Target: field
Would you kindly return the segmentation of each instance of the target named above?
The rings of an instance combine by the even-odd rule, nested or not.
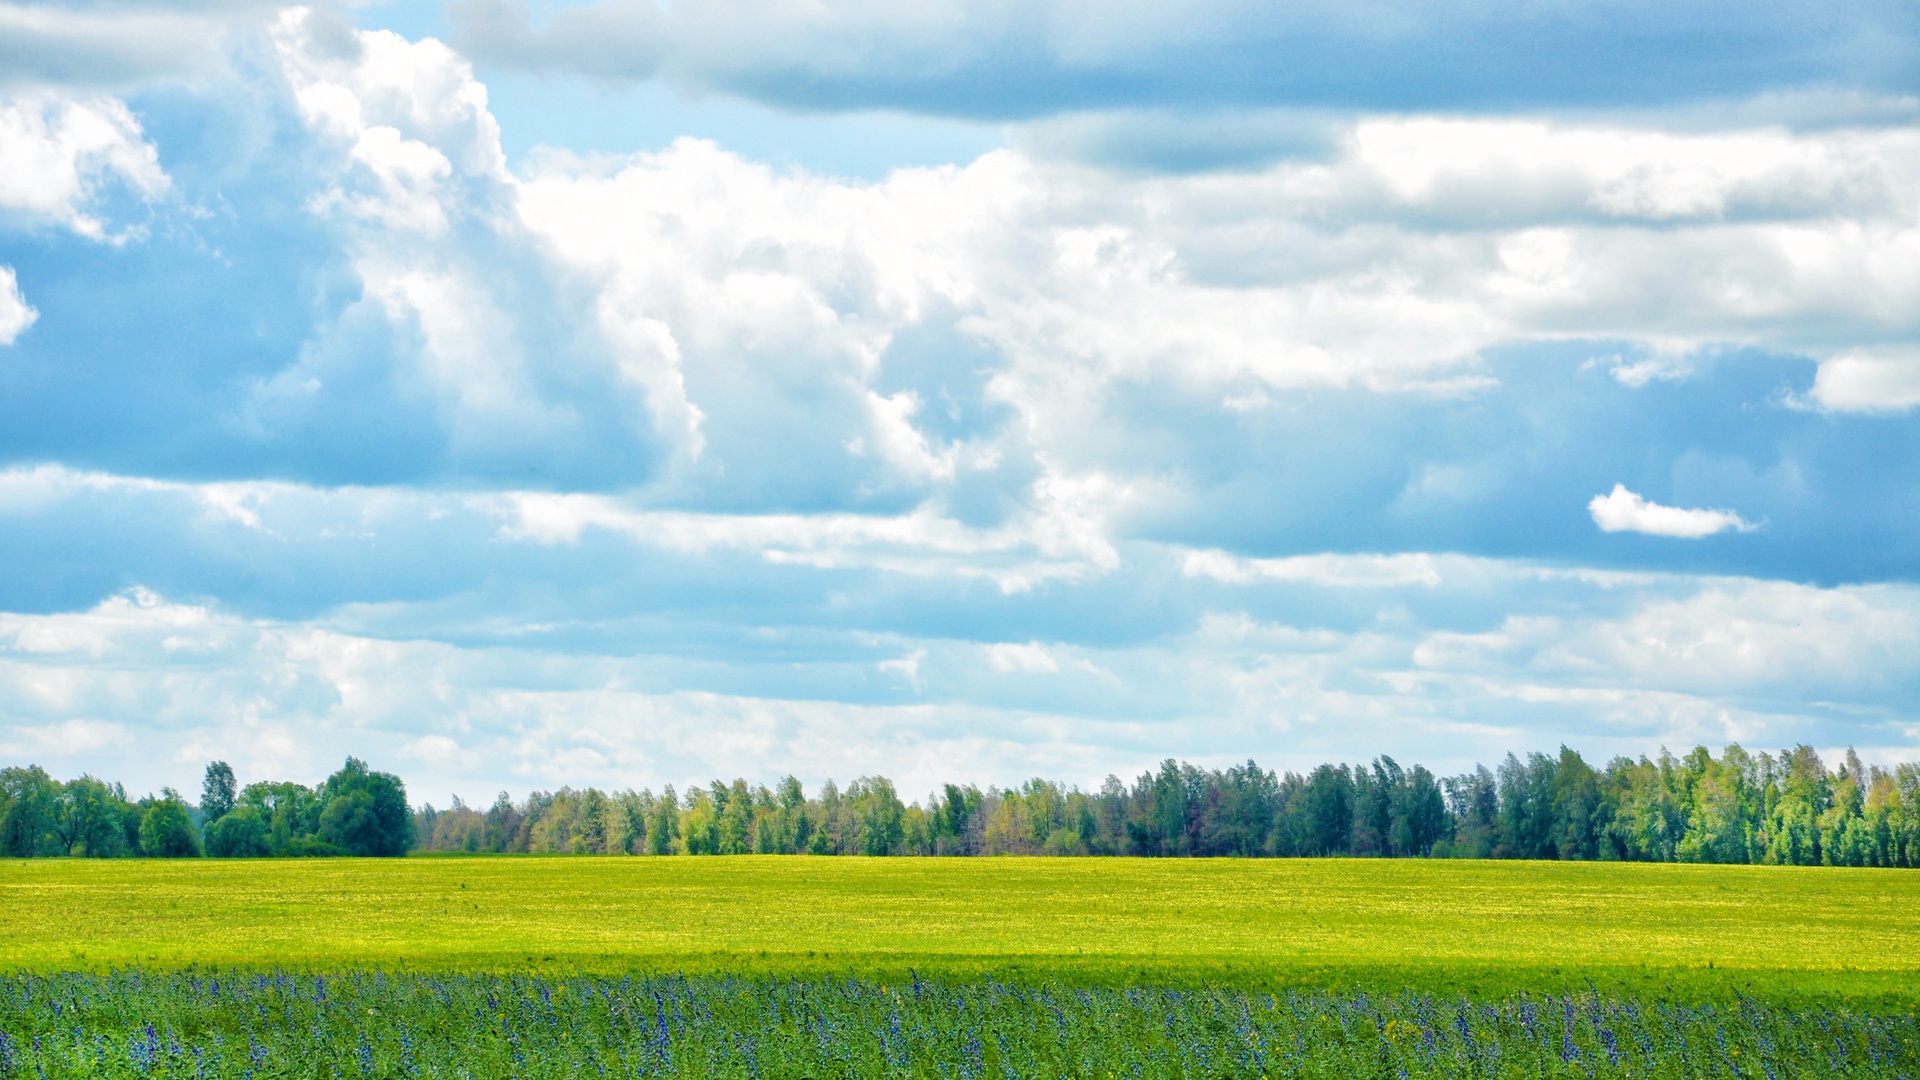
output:
[[[1783,868],[1470,862],[986,859],[477,857],[393,860],[0,862],[0,1080],[111,1077],[514,1080],[607,1076],[814,1080],[886,1077],[958,1080],[1312,1077],[1751,1077],[1920,1075],[1920,872]]]
[[[1330,989],[1497,996],[1587,989],[1659,1000],[1753,999],[1897,1005],[1920,999],[1920,872],[1804,868],[1357,860],[881,859],[746,856],[729,858],[416,858],[399,861],[0,861],[0,970],[19,972],[215,969],[583,974],[690,974],[1004,981],[1077,985]]]

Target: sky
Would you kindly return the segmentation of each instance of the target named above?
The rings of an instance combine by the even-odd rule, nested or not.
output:
[[[943,782],[1127,779],[1167,758],[1294,770],[1385,755],[1447,773],[1568,744],[1595,762],[1697,746],[1857,748],[1870,761],[1920,760],[1920,7],[1906,1],[1553,0],[1247,3],[1243,0],[409,0],[284,8],[247,0],[0,0],[0,761],[194,792],[211,758],[250,780],[318,781],[350,753],[403,776],[416,803],[542,789],[890,776],[912,798]]]

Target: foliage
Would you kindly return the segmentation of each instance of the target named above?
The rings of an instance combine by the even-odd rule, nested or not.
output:
[[[968,982],[684,978],[554,978],[357,974],[325,977],[238,973],[161,977],[133,973],[0,979],[0,1075],[233,1078],[310,1077],[898,1077],[1220,1078],[1267,1077],[1529,1077],[1910,1076],[1920,1069],[1920,1018],[1847,1009],[1788,1010],[1752,1001],[1691,1006],[1651,1003],[1593,993],[1484,999],[1278,991],[1076,988]]]
[[[215,857],[236,858],[267,856],[273,854],[267,822],[255,807],[241,804],[218,818],[205,830],[207,855]]]
[[[349,854],[363,856],[403,856],[414,844],[414,826],[402,782],[393,774],[371,771],[363,761],[349,756],[342,769],[328,778],[316,799],[324,805],[319,816],[315,838]]]
[[[349,756],[343,767],[315,789],[293,782],[254,783],[239,790],[232,768],[220,761],[207,766],[200,805],[193,809],[172,789],[133,802],[122,787],[86,775],[61,784],[38,767],[0,769],[0,855],[18,857],[81,856],[98,858],[119,856],[192,857],[204,852],[215,857],[403,855],[414,845],[414,818],[401,780]]]
[[[160,799],[150,800],[143,813],[139,830],[141,853],[150,857],[161,858],[193,857],[201,854],[201,845],[184,801],[169,788]]]
[[[237,781],[231,766],[222,760],[208,764],[204,774],[202,795],[199,807],[202,817],[203,826],[209,826],[234,809],[237,793],[236,789]]]
[[[1115,776],[1090,793],[1039,777],[1008,787],[947,784],[921,802],[906,803],[886,776],[859,777],[843,790],[829,779],[811,799],[791,775],[770,788],[740,779],[677,791],[573,789],[533,792],[518,804],[504,792],[484,812],[455,799],[450,809],[411,811],[401,779],[354,758],[314,789],[292,782],[250,783],[229,800],[235,780],[223,762],[209,764],[201,808],[211,854],[261,854],[257,826],[243,815],[230,840],[210,831],[231,814],[250,808],[273,855],[399,855],[414,849],[471,853],[688,854],[1286,856],[1435,857],[1901,867],[1920,866],[1920,765],[1867,766],[1852,751],[1831,771],[1810,746],[1757,755],[1731,744],[1718,759],[1701,747],[1683,757],[1615,758],[1601,770],[1567,747],[1446,778],[1382,755],[1369,765],[1324,764],[1304,774],[1265,770],[1252,761],[1217,771],[1169,760],[1127,785]],[[17,856],[138,854],[147,849],[138,830],[151,798],[132,805],[120,787],[86,776],[61,784],[37,767],[0,769],[0,852]]]
[[[771,787],[717,781],[686,793],[562,788],[515,803],[504,791],[485,813],[461,803],[419,815],[420,847],[433,851],[617,854],[815,854],[1453,857],[1905,867],[1920,865],[1920,766],[1867,767],[1852,753],[1831,773],[1810,747],[1756,756],[1733,744],[1717,759],[1700,747],[1683,758],[1617,759],[1597,770],[1573,750],[1508,758],[1497,767],[1443,779],[1383,755],[1368,766],[1325,764],[1305,774],[1269,772],[1253,762],[1213,771],[1170,760],[1128,785],[1113,776],[1091,793],[1038,777],[1008,788],[947,784],[922,802],[906,804],[886,777],[862,777],[842,791],[829,780],[812,799],[792,776]]]

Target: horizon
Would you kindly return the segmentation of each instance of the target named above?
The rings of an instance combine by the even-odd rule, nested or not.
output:
[[[53,1],[0,4],[0,592],[0,760],[191,793],[210,759],[248,776],[324,776],[351,752],[432,792],[659,786],[687,776],[889,777],[912,792],[958,777],[1128,778],[1164,759],[1293,771],[1386,755],[1446,774],[1565,744],[1599,762],[1702,746],[1854,748],[1876,766],[1920,759],[1920,13],[1890,0],[1726,10],[1705,2],[1263,9],[1213,0],[1089,9],[948,0],[890,7],[752,0],[382,0],[308,6]]]

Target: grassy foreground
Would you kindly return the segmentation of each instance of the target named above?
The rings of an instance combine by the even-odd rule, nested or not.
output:
[[[742,856],[723,858],[421,858],[393,861],[0,861],[0,971],[212,968],[590,973],[710,973],[740,976],[853,975],[875,980],[920,977],[1123,985],[1223,985],[1265,990],[1332,987],[1478,995],[1582,989],[1655,997],[1838,998],[1887,1003],[1920,1001],[1920,872],[1805,868],[1361,860],[883,859]]]
[[[1565,1080],[1847,1077],[1908,1079],[1920,1073],[1920,1019],[1911,1012],[1781,1008],[1749,999],[1693,1006],[1638,1002],[1591,993],[1550,996],[1512,995],[1495,1002],[1390,994],[1024,987],[989,981],[972,983],[744,980],[727,977],[594,978],[360,973],[346,976],[120,975],[0,976],[0,1075],[63,1080],[575,1080],[599,1076],[699,1080],[1241,1080],[1255,1078]]]

